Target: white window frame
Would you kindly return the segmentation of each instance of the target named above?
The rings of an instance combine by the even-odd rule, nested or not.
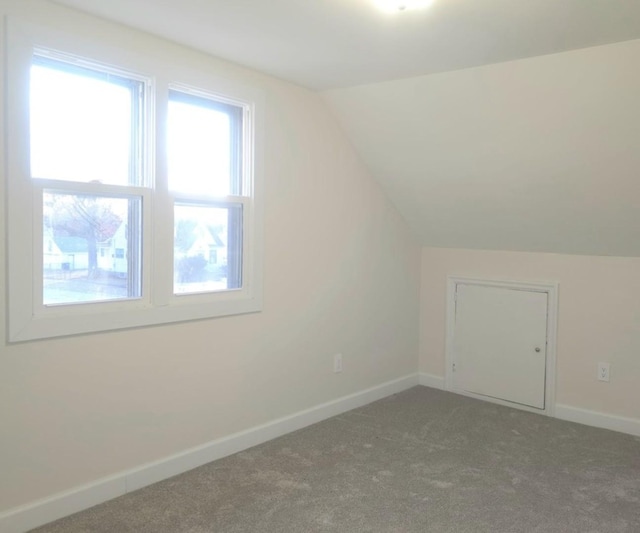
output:
[[[259,89],[217,76],[209,69],[184,66],[191,61],[154,56],[120,48],[116,40],[90,39],[51,27],[11,18],[7,22],[7,91],[6,95],[7,161],[8,315],[8,342],[14,342],[145,326],[256,312],[262,310],[263,220],[263,192],[262,165],[264,94]],[[50,306],[42,306],[42,203],[40,189],[47,186],[43,179],[35,186],[30,175],[29,134],[29,72],[34,51],[43,49],[85,59],[91,64],[112,65],[120,72],[132,73],[139,79],[148,80],[149,130],[149,175],[145,177],[145,187],[127,187],[142,199],[142,297],[137,299]],[[225,291],[178,295],[173,295],[173,203],[176,196],[168,188],[166,156],[166,130],[169,89],[192,91],[242,106],[244,110],[243,196],[217,198],[220,202],[243,203],[243,241],[242,288]],[[72,182],[68,188],[92,194],[122,194],[122,187],[101,184],[87,184]]]

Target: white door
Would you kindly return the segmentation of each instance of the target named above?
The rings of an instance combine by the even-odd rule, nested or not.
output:
[[[455,319],[453,335],[453,389],[465,391],[541,409],[545,409],[545,393],[547,326],[547,292],[481,285],[457,283],[455,289]]]

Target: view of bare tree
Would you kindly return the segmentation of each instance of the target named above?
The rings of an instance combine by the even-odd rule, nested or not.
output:
[[[48,208],[45,214],[45,225],[47,221],[55,237],[78,237],[86,240],[88,255],[88,277],[95,275],[98,267],[97,256],[98,243],[102,242],[112,237],[124,220],[124,213],[117,213],[113,199],[103,197],[66,194],[47,194],[45,200],[45,204]]]

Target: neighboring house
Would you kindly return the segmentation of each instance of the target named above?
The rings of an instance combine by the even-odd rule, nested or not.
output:
[[[122,222],[111,238],[98,244],[97,257],[98,268],[106,272],[112,272],[125,277],[128,270],[127,259],[127,240],[126,223]]]
[[[86,239],[78,237],[54,237],[53,232],[49,229],[45,229],[43,236],[43,268],[46,270],[57,270],[68,271],[88,269],[88,248]]]
[[[224,265],[227,263],[227,248],[215,227],[208,225],[203,222],[198,222],[195,226],[182,234],[180,238],[176,238],[175,260],[191,257],[196,257],[200,256],[204,258],[208,264],[213,266]]]
[[[55,236],[51,228],[45,228],[43,234],[43,269],[48,270],[75,271],[87,269],[89,264],[87,239],[81,237],[71,236]],[[97,244],[97,264],[99,269],[105,272],[111,272],[121,275],[127,275],[127,248],[126,225],[122,222],[111,238]]]
[[[174,272],[175,290],[181,292],[187,283],[192,289],[194,284],[220,282],[227,277],[227,248],[219,234],[223,227],[210,225],[203,221],[199,221],[187,219],[179,219],[176,224],[175,233],[174,264]],[[221,286],[227,288],[226,281]],[[212,285],[207,285],[210,289]]]
[[[48,270],[58,270],[67,271],[84,270],[88,268],[88,248],[86,238],[70,236],[55,236],[51,228],[45,228],[43,235],[43,269]],[[217,229],[204,223],[199,222],[185,234],[175,251],[175,260],[202,256],[210,266],[222,266],[227,264],[227,248]],[[122,222],[111,238],[99,243],[97,247],[97,264],[99,269],[105,272],[110,272],[120,275],[127,275],[127,244],[126,223]]]

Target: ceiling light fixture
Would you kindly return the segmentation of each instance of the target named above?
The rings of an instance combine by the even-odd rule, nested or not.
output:
[[[403,11],[413,10],[426,8],[433,3],[433,0],[375,0],[376,7],[381,10],[388,13],[395,13]]]

